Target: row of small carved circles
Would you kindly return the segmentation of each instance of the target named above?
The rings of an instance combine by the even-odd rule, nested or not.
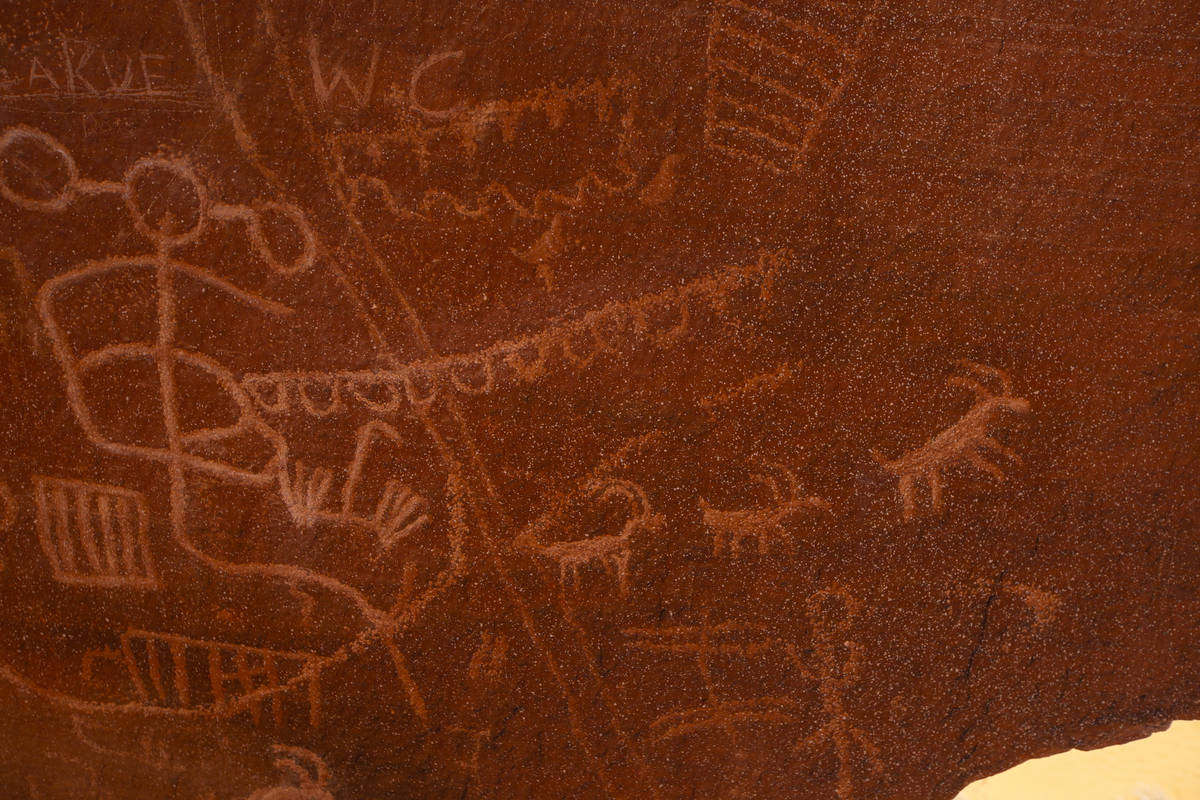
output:
[[[555,349],[565,364],[586,369],[602,353],[616,351],[615,341],[623,334],[646,335],[659,347],[669,347],[686,333],[691,317],[690,300],[697,295],[714,294],[712,285],[705,283],[627,306],[600,309],[575,323],[532,337],[501,344],[480,353],[412,365],[397,371],[301,372],[252,373],[243,378],[242,386],[264,412],[275,414],[291,412],[293,393],[299,409],[312,416],[325,417],[343,410],[343,391],[373,413],[391,413],[400,410],[403,399],[413,406],[425,407],[436,400],[442,383],[448,380],[454,389],[470,395],[484,395],[494,390],[503,367],[519,380],[534,381],[548,373]],[[678,315],[665,327],[652,322],[651,313],[674,306]]]

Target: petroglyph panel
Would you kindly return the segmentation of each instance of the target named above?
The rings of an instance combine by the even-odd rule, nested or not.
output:
[[[977,1],[899,5],[866,0],[547,3],[173,0],[169,3],[13,0],[0,19],[0,718],[0,797],[219,800],[446,798],[803,798],[948,800],[974,778],[1058,749],[1114,743],[1197,713],[1200,538],[1196,537],[1200,230],[1194,163],[1200,34],[1183,0],[1088,5]]]

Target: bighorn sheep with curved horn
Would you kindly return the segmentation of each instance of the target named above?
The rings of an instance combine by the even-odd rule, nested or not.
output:
[[[731,556],[739,556],[742,538],[752,537],[756,538],[759,555],[765,554],[773,539],[787,539],[785,521],[796,514],[816,509],[832,513],[832,506],[821,497],[804,495],[794,472],[783,465],[767,464],[783,477],[787,485],[786,491],[776,476],[755,473],[751,479],[768,487],[773,498],[769,504],[742,509],[728,510],[714,508],[701,496],[699,503],[704,523],[714,536],[714,556],[719,556],[727,546]]]
[[[871,451],[874,458],[885,470],[898,477],[904,520],[910,520],[916,516],[916,483],[922,480],[929,488],[933,510],[939,514],[943,509],[942,473],[952,465],[965,463],[1002,481],[1005,476],[999,467],[982,456],[985,451],[993,451],[1019,464],[1020,458],[1014,451],[991,436],[989,431],[1005,410],[1026,415],[1031,409],[1029,402],[1012,394],[1011,380],[1002,370],[960,359],[959,366],[983,379],[992,378],[1000,384],[1000,394],[995,393],[979,381],[971,377],[951,376],[946,383],[972,389],[977,399],[974,405],[957,421],[931,439],[926,444],[891,461],[887,460],[876,450]]]
[[[554,560],[558,563],[560,585],[565,589],[568,583],[578,587],[580,567],[592,562],[601,562],[608,573],[616,578],[621,595],[627,594],[628,565],[631,556],[630,541],[635,532],[661,527],[662,517],[653,512],[643,489],[633,482],[617,478],[592,481],[587,487],[603,500],[618,495],[624,497],[629,502],[630,514],[619,534],[606,534],[583,539],[542,544],[537,541],[535,531],[542,526],[536,524],[515,538],[514,544]]]

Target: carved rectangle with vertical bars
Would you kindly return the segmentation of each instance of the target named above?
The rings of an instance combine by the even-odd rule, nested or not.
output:
[[[317,655],[303,652],[289,652],[138,630],[129,630],[122,636],[122,653],[131,679],[141,701],[148,705],[185,710],[207,711],[219,716],[233,716],[247,711],[256,725],[264,722],[264,703],[269,706],[270,720],[277,730],[285,725],[285,698],[290,694],[306,708],[308,725],[318,727],[320,714],[319,674],[323,659]]]
[[[39,542],[49,562],[54,578],[61,583],[105,587],[156,588],[158,584],[148,545],[149,512],[145,496],[140,492],[115,486],[70,479],[33,476]]]

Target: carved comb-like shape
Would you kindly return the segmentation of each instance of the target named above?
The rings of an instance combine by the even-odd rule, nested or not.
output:
[[[129,630],[122,637],[121,648],[129,675],[140,701],[145,704],[184,711],[204,710],[225,717],[248,711],[255,724],[263,723],[263,705],[268,702],[275,729],[283,728],[288,696],[306,708],[309,725],[315,728],[319,723],[320,704],[319,681],[322,659],[313,653],[281,651],[139,630]]]
[[[316,467],[307,471],[303,462],[297,461],[292,478],[285,474],[281,476],[280,494],[294,521],[301,525],[311,525],[317,518],[324,505],[333,481],[333,473],[325,467]]]
[[[148,545],[149,514],[146,499],[140,492],[116,486],[69,479],[33,476],[39,543],[49,562],[54,578],[61,583],[100,587],[156,588],[157,580]]]
[[[381,544],[386,548],[398,541],[420,530],[430,523],[431,519],[428,513],[429,502],[425,498],[400,481],[393,479],[386,483],[378,504],[374,520]]]

